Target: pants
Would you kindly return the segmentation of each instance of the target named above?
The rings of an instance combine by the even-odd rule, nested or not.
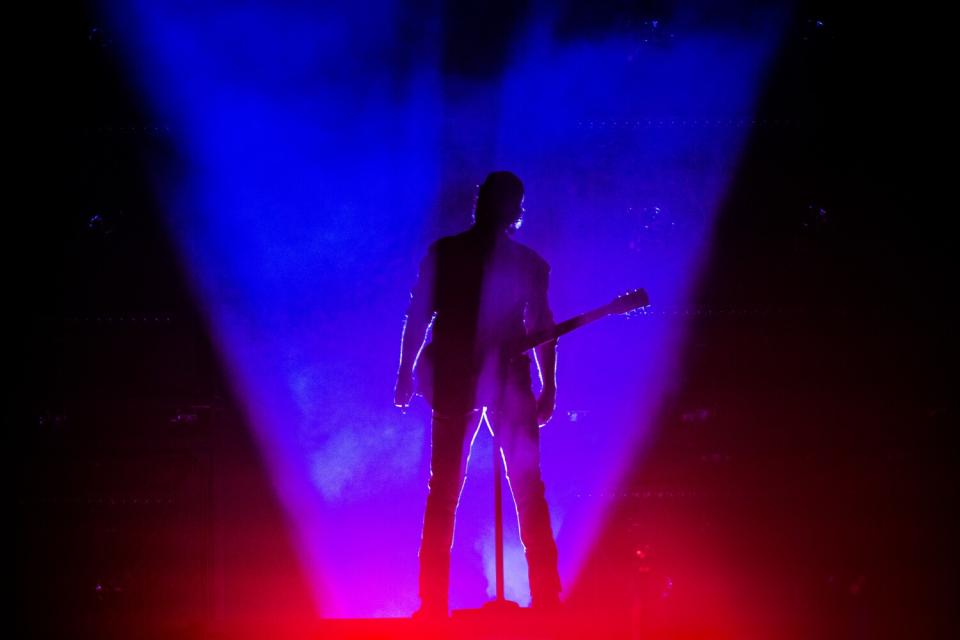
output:
[[[507,477],[517,510],[521,540],[525,550],[532,602],[555,600],[561,589],[557,565],[557,550],[552,531],[539,462],[539,435],[534,398],[528,385],[525,389],[510,385],[513,389],[504,394],[497,407],[488,407],[487,415],[492,428],[497,432],[506,465]],[[470,447],[479,425],[480,412],[475,410],[451,415],[434,412],[432,423],[431,473],[420,550],[420,596],[423,603],[445,606],[448,600],[451,549],[453,542],[456,510],[464,483]]]

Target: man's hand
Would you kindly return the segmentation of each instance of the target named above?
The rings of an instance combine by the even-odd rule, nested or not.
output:
[[[537,424],[541,427],[545,426],[551,419],[555,409],[556,403],[556,387],[549,385],[543,389],[537,402]]]
[[[402,369],[398,373],[397,382],[396,382],[394,403],[396,407],[406,409],[410,404],[415,389],[414,379],[412,371],[407,371]]]

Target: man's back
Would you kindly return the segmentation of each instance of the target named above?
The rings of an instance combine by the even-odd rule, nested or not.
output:
[[[549,266],[535,251],[512,240],[504,234],[493,236],[479,232],[474,228],[463,233],[442,238],[431,245],[422,263],[418,281],[413,291],[410,312],[427,315],[435,314],[430,351],[438,384],[434,388],[438,395],[463,395],[465,383],[481,364],[504,345],[523,337],[526,333],[553,324],[547,301],[547,286]],[[528,360],[520,360],[514,368],[514,372],[530,365]]]

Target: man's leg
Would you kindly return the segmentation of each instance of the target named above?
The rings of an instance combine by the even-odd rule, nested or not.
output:
[[[507,476],[517,510],[521,540],[525,549],[533,607],[548,607],[558,604],[561,587],[558,569],[557,549],[554,538],[539,463],[539,428],[536,422],[535,404],[528,390],[525,395],[514,396],[494,417],[493,429],[500,429],[500,438],[506,464]]]
[[[445,416],[435,413],[432,421],[431,432],[431,473],[419,555],[420,563],[419,593],[421,600],[421,611],[431,613],[446,613],[448,605],[450,554],[453,541],[456,510],[464,482],[470,447],[467,443],[467,438],[475,434],[479,419],[476,412],[469,412],[461,415]]]

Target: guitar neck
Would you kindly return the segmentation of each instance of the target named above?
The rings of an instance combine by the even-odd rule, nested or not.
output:
[[[549,329],[536,332],[525,337],[518,345],[515,353],[521,353],[545,343],[555,340],[561,336],[602,318],[608,315],[607,304],[590,311],[580,314],[562,322]]]

